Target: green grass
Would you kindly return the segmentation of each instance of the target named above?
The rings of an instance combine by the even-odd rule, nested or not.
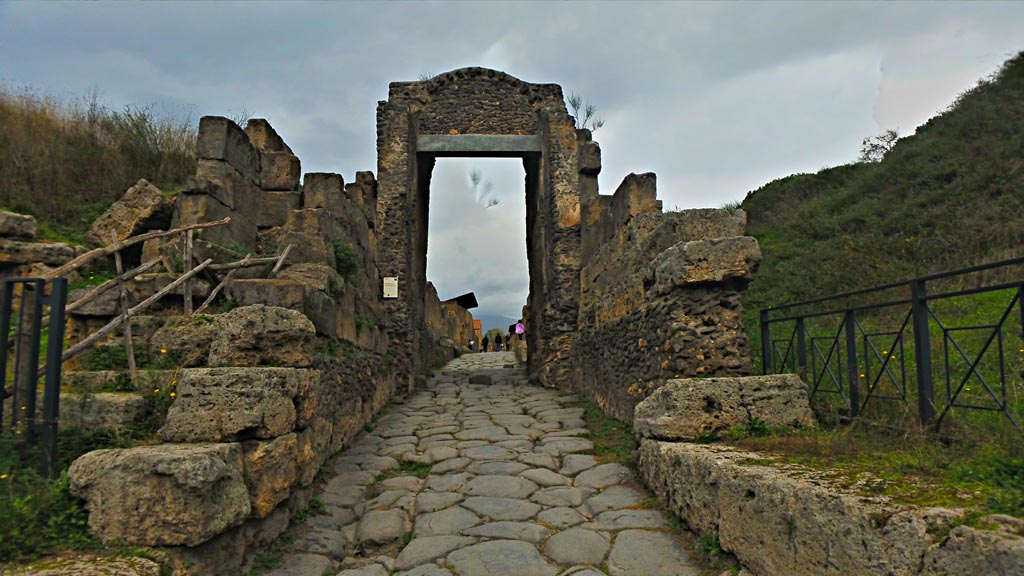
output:
[[[382,471],[378,474],[376,481],[397,477],[408,476],[412,476],[422,479],[429,475],[432,465],[428,464],[409,461],[401,461],[397,467],[390,470]]]
[[[618,463],[635,469],[635,461],[634,454],[638,446],[637,442],[629,425],[606,415],[599,406],[592,402],[585,401],[574,406],[584,407],[584,420],[589,431],[588,437],[594,444],[593,454],[597,460],[603,463]]]

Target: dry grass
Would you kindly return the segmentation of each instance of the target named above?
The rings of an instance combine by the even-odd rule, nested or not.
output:
[[[150,106],[128,106],[120,111],[112,111],[101,104],[96,93],[82,99],[71,101],[25,89],[15,89],[0,85],[0,207],[33,215],[39,219],[42,234],[74,238],[113,201],[141,177],[163,188],[179,186],[195,169],[195,124],[190,117],[178,120]]]

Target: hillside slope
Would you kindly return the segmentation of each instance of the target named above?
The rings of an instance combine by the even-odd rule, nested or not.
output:
[[[749,320],[763,307],[807,299],[1024,254],[1024,51],[1005,63],[999,72],[961,95],[948,110],[920,127],[915,135],[901,139],[882,162],[841,166],[812,174],[799,174],[772,182],[748,194],[741,206],[748,212],[748,232],[759,240],[764,259],[758,278],[745,294],[744,305]]]

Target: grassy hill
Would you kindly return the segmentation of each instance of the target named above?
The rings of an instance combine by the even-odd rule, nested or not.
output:
[[[81,240],[81,235],[102,212],[141,177],[164,189],[179,187],[195,170],[195,128],[190,119],[180,120],[164,114],[153,106],[129,106],[120,111],[112,111],[101,104],[95,94],[90,98],[71,101],[23,89],[17,90],[0,85],[0,208],[36,216],[42,238]]]
[[[748,212],[748,233],[758,238],[764,256],[760,274],[743,297],[747,316],[752,322],[760,308],[813,298],[1024,254],[1024,52],[1007,61],[998,73],[962,94],[949,109],[920,127],[914,135],[900,139],[881,162],[852,164],[776,180],[748,194],[741,206]]]

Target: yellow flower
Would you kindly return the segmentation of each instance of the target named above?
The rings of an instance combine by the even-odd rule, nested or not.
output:
[[[21,406],[20,409],[21,410],[23,411],[27,409],[27,407],[25,406]]]
[[[163,348],[160,351],[161,354],[166,354],[167,352],[167,350]]]
[[[862,373],[858,376],[860,376],[860,378],[865,378],[865,374]]]
[[[174,392],[172,392],[168,395],[172,398],[174,398],[176,397],[176,393]]]
[[[160,389],[159,388],[155,388],[153,391],[154,395],[155,394],[160,392]]]
[[[882,353],[882,355],[888,355],[888,351],[887,350],[883,350]]]
[[[0,474],[0,480],[6,479],[8,476],[8,474]]]

